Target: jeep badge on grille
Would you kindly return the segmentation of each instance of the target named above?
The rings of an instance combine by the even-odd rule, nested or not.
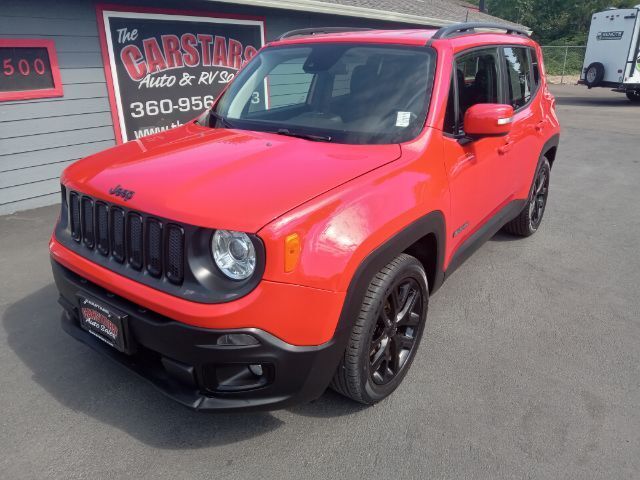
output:
[[[134,191],[130,190],[123,189],[119,183],[118,185],[110,189],[109,192],[112,195],[121,197],[126,201],[130,200],[134,195],[135,193]]]

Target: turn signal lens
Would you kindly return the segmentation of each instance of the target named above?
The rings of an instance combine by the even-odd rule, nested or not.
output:
[[[285,272],[292,272],[295,268],[298,262],[300,256],[301,250],[301,245],[299,235],[296,233],[288,235],[285,239]]]

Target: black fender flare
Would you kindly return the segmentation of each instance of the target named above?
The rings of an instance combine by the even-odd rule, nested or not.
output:
[[[555,153],[553,159],[546,156],[554,147],[557,154],[557,149],[559,144],[560,134],[553,134],[545,143],[542,148],[532,177],[531,186],[529,190],[529,195],[528,197],[529,199],[534,187],[533,182],[538,172],[541,167],[543,158],[547,158],[549,161],[551,167],[552,167],[555,159]]]
[[[443,213],[438,210],[429,213],[408,225],[388,239],[365,257],[356,270],[349,284],[343,306],[336,329],[336,334],[350,332],[360,310],[363,299],[369,284],[374,275],[398,255],[406,250],[412,245],[427,235],[431,234],[435,235],[437,245],[435,274],[433,283],[430,287],[431,292],[435,292],[440,286],[445,278],[443,270],[446,235],[445,221]]]
[[[541,157],[546,156],[549,151],[554,148],[556,148],[556,152],[559,144],[560,138],[560,134],[556,133],[547,140],[543,146],[541,153]],[[548,159],[552,165],[555,158],[555,154],[553,159]]]
[[[555,134],[546,141],[541,150],[536,167],[533,173],[533,176],[529,193],[527,198],[529,199],[532,193],[534,186],[534,180],[538,172],[541,167],[543,158],[549,159],[550,167],[553,167],[554,160],[557,153],[557,149],[559,144],[560,134]],[[554,158],[547,157],[547,154],[554,148],[556,149],[556,153],[554,153]]]

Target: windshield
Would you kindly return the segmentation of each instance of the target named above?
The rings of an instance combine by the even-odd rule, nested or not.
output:
[[[360,144],[400,143],[415,138],[423,128],[426,118],[433,81],[434,61],[433,50],[423,47],[387,46],[355,44],[335,44],[316,43],[267,48],[242,70],[218,102],[211,116],[211,125],[271,132],[302,137],[310,140]]]

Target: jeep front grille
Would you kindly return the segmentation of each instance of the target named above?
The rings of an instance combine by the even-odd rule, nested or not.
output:
[[[78,194],[73,191],[70,195],[70,218],[71,232],[73,239],[79,242],[81,238],[80,213],[80,203]]]
[[[249,234],[257,254],[257,267],[253,276],[243,281],[230,281],[215,264],[210,246],[215,229],[151,214],[129,207],[126,201],[110,202],[108,198],[97,198],[62,185],[61,190],[61,214],[55,229],[55,239],[60,245],[90,262],[132,281],[188,301],[209,304],[230,302],[251,292],[261,281],[266,263],[264,245],[257,235]],[[76,264],[80,275],[84,267]]]
[[[80,246],[91,251],[97,250],[106,260],[116,262],[139,272],[145,271],[153,277],[160,279],[164,275],[169,282],[176,285],[181,285],[184,279],[185,248],[184,229],[179,225],[163,222],[156,218],[108,204],[77,192],[69,192],[69,223],[72,239]]]
[[[147,261],[147,270],[153,277],[160,277],[162,273],[163,262],[162,257],[162,239],[163,237],[162,224],[158,221],[154,219],[150,219],[147,223],[147,250],[148,254]]]
[[[139,214],[130,212],[128,215],[128,239],[127,237],[129,248],[129,265],[136,270],[141,270],[143,265],[143,223],[142,218]]]
[[[125,257],[125,215],[123,210],[113,206],[111,209],[111,233],[110,233],[112,241],[112,254],[115,260],[120,263],[124,263]]]
[[[81,212],[82,220],[81,225],[83,242],[88,248],[92,249],[95,245],[94,228],[94,203],[92,199],[88,197],[82,197],[81,204]]]
[[[174,283],[178,283],[181,282],[184,275],[184,263],[182,259],[184,248],[184,234],[183,229],[175,225],[169,225],[167,229],[168,230],[167,253],[167,269],[166,274],[168,279]]]
[[[102,202],[96,202],[96,220],[95,224],[96,230],[97,248],[100,253],[105,256],[109,255],[110,248],[109,245],[109,210],[107,205]]]

